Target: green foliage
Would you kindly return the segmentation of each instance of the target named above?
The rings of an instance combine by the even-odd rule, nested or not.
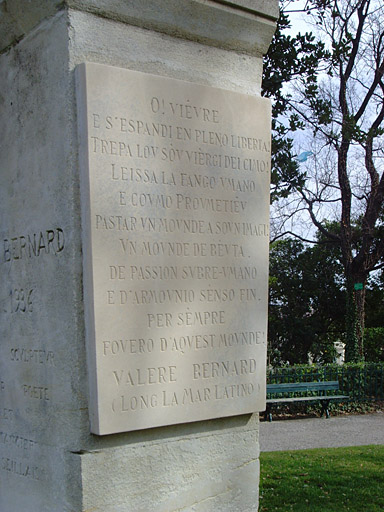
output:
[[[358,312],[354,296],[355,295],[354,288],[354,284],[351,279],[348,281],[346,292],[346,338],[348,341],[346,348],[345,354],[347,362],[359,361],[361,359],[359,356],[358,317]]]
[[[273,420],[292,419],[314,417],[320,418],[323,412],[320,402],[294,402],[289,404],[283,404],[274,405],[273,410]],[[351,400],[335,401],[331,401],[328,407],[331,416],[351,414],[364,414],[377,412],[382,410],[382,402],[369,400],[355,400]]]
[[[318,90],[317,79],[319,64],[328,54],[322,42],[316,41],[312,33],[298,34],[293,38],[283,32],[291,26],[288,16],[281,10],[276,31],[264,61],[262,88],[262,94],[272,100],[272,171],[271,175],[272,187],[271,198],[287,197],[293,188],[300,188],[304,184],[305,176],[299,169],[298,163],[294,158],[292,139],[290,133],[304,128],[304,123],[290,105],[291,96],[285,86],[294,79],[300,80],[304,85],[307,94],[323,118],[326,108],[324,100],[318,99]]]
[[[273,100],[273,146],[272,199],[279,200],[288,196],[286,217],[281,215],[281,226],[287,218],[291,224],[296,213],[302,217],[304,211],[314,226],[322,231],[324,238],[338,243],[344,276],[346,329],[344,329],[347,359],[356,361],[364,359],[365,299],[370,276],[384,265],[384,182],[382,162],[382,153],[384,130],[383,76],[384,62],[384,3],[378,0],[307,0],[304,7],[312,22],[316,23],[322,41],[317,41],[312,34],[299,34],[295,37],[285,36],[285,29],[289,26],[288,11],[281,13],[278,30],[266,58],[263,94]],[[294,154],[293,131],[306,129],[306,137],[313,154],[312,160],[299,168]],[[303,312],[299,303],[295,308],[298,315],[298,334],[308,348],[311,329],[315,335],[317,330],[302,325]],[[287,360],[295,362],[304,359],[294,344]],[[324,217],[330,216],[339,224],[338,234],[327,227]],[[295,8],[295,0],[286,0],[282,5]],[[369,349],[369,358],[377,357],[377,351]],[[354,288],[355,282],[364,284],[361,290]],[[282,320],[281,314],[272,313],[278,322]],[[326,338],[321,335],[316,337],[323,345]],[[314,313],[310,310],[308,317],[313,324]],[[283,357],[280,340],[277,347]],[[383,323],[371,327],[383,327]],[[289,335],[293,343],[299,343]]]
[[[338,380],[341,394],[348,395],[352,401],[384,400],[384,363],[348,363],[343,365],[334,364],[316,365],[300,365],[275,368],[270,369],[267,373],[267,382],[271,384],[278,383]]]
[[[384,361],[384,327],[369,327],[365,329],[364,341],[365,359],[367,361]]]
[[[334,360],[335,352],[332,343],[342,337],[345,312],[344,305],[344,293],[341,288],[342,268],[335,256],[333,248],[328,245],[320,245],[310,248],[298,240],[287,239],[277,241],[271,245],[270,260],[270,295],[269,318],[269,361],[273,366],[286,362],[293,364],[307,362],[309,351],[317,362],[330,362]]]
[[[316,362],[325,363],[333,362],[335,355],[333,343],[337,341],[345,342],[347,328],[354,330],[349,335],[349,339],[355,338],[355,345],[349,345],[349,356],[353,347],[358,352],[358,342],[354,318],[357,314],[353,296],[353,283],[351,283],[347,302],[347,289],[340,247],[336,242],[329,240],[322,234],[317,232],[317,245],[309,246],[296,239],[283,239],[272,243],[270,251],[270,296],[269,319],[269,363],[278,366],[287,362],[291,364],[307,363],[309,351]],[[384,329],[384,302],[383,271],[372,275],[367,282],[365,290],[366,314],[365,324],[367,328]],[[369,362],[383,361],[384,340],[379,331],[366,331],[368,347],[364,352],[364,359]],[[360,220],[353,226],[351,243],[354,250],[359,251],[361,224]],[[340,231],[338,223],[324,223],[328,231],[338,235]],[[376,243],[380,243],[382,233],[379,227],[375,234]]]
[[[382,491],[384,484],[384,446],[365,446],[361,447],[337,448],[260,453],[261,470],[260,493],[260,512],[280,511],[310,512],[359,512],[363,510],[371,512],[378,512],[384,510],[384,495]]]
[[[384,327],[384,273],[382,272],[373,276],[369,284],[369,290],[366,296],[366,320],[365,325],[367,329],[371,328]],[[384,347],[384,342],[382,339],[381,346]],[[365,359],[369,361],[373,359]]]

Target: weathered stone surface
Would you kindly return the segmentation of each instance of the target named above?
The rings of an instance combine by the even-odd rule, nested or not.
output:
[[[183,503],[183,494],[200,471],[203,454],[210,453],[217,464],[210,474],[208,486],[191,485],[200,504],[194,505],[192,493],[185,498],[184,510],[216,511],[257,510],[257,451],[258,419],[250,416],[230,418],[144,430],[101,437],[90,435],[88,409],[88,383],[86,374],[82,283],[80,188],[74,70],[78,64],[89,61],[141,71],[252,95],[260,93],[261,59],[221,48],[124,23],[115,16],[78,8],[57,10],[58,2],[30,2],[10,2],[2,2],[1,23],[8,23],[6,10],[17,14],[20,31],[8,25],[2,33],[2,49],[7,48],[0,57],[0,162],[2,177],[0,192],[1,339],[0,360],[0,510],[8,512],[55,512],[87,510],[92,506],[102,512],[124,510],[128,492],[133,503],[144,503],[147,510],[157,510],[158,494],[166,511],[166,495],[176,503]],[[148,488],[148,460],[157,471],[167,472],[151,494]],[[91,465],[96,458],[103,459],[115,481],[105,481],[106,472]],[[40,14],[28,25],[31,7],[40,10]],[[224,492],[223,475],[227,477],[231,503]],[[172,483],[178,480],[182,468],[182,482],[180,494]],[[132,459],[137,462],[134,477],[130,478]],[[239,450],[241,438],[245,439],[244,449]],[[9,37],[12,31],[19,42]],[[230,442],[232,432],[236,443]]]
[[[14,44],[28,33],[32,29],[40,23],[43,19],[48,18],[55,14],[62,4],[62,0],[36,0],[28,2],[25,0],[0,0],[0,51],[10,45]]]
[[[125,512],[129,510],[137,512],[145,512],[155,510],[159,512],[176,512],[180,510],[191,512],[257,512],[258,494],[259,461],[258,439],[257,435],[258,421],[256,417],[241,416],[226,420],[225,424],[215,421],[207,422],[205,431],[199,429],[203,424],[193,424],[182,431],[176,427],[155,430],[159,432],[157,440],[147,442],[145,448],[137,444],[116,447],[106,450],[83,454],[81,458],[84,496],[83,509],[98,512]],[[145,492],[137,492],[143,486],[143,474],[150,475],[150,485],[146,485]]]
[[[227,2],[216,1],[204,2],[197,0],[160,0],[132,0],[128,3],[124,0],[66,0],[62,2],[55,0],[35,0],[29,3],[24,0],[1,1],[0,7],[2,15],[0,19],[0,51],[21,38],[42,20],[52,15],[60,8],[70,8],[93,13],[103,18],[109,18],[174,36],[201,42],[208,45],[244,52],[261,56],[266,52],[274,30],[274,22],[278,16],[277,2],[242,0]]]
[[[0,164],[1,172],[0,203],[0,299],[0,378],[2,382],[0,396],[0,511],[17,512],[21,510],[54,512],[59,503],[76,503],[77,488],[70,489],[68,483],[75,474],[79,479],[78,462],[70,456],[70,450],[77,446],[81,426],[87,426],[86,374],[84,365],[83,330],[81,323],[81,281],[82,265],[78,255],[81,245],[79,204],[73,199],[79,194],[75,163],[76,135],[69,122],[75,111],[70,87],[71,78],[68,72],[68,39],[66,17],[60,16],[44,24],[44,28],[0,57]]]
[[[262,55],[267,51],[269,43],[274,31],[274,22],[278,15],[275,2],[256,2],[244,1],[227,3],[214,1],[204,2],[197,0],[186,0],[182,2],[178,0],[135,0],[128,2],[121,0],[68,0],[69,6],[118,19],[122,21],[168,34],[174,36],[198,41],[209,45],[252,54]]]
[[[268,0],[215,0],[219,3],[230,5],[237,8],[242,8],[261,15],[266,17],[270,17],[271,19],[276,20],[279,16],[279,8],[278,3]]]
[[[260,95],[262,68],[262,59],[252,56],[229,51],[219,48],[206,46],[202,44],[172,37],[99,17],[86,12],[69,11],[70,34],[71,49],[70,58],[71,69],[85,61],[112,65],[120,67],[184,80],[195,83],[217,87],[251,95]]]

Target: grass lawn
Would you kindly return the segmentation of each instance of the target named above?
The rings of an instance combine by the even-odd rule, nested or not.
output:
[[[328,512],[357,511],[371,512],[384,511],[384,446],[371,446],[319,449],[261,453],[260,458],[261,463],[260,512],[274,511],[285,512],[289,511],[302,512]]]

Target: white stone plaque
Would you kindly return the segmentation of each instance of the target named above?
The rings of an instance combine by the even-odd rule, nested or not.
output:
[[[90,383],[90,412],[92,432],[100,435],[241,414],[263,410],[265,399],[270,158],[270,105],[268,100],[210,87],[103,65],[86,63],[77,68],[78,103],[82,184],[86,332]]]

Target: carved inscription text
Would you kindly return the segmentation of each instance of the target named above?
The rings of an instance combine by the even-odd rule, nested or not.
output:
[[[270,165],[269,103],[264,99],[106,66],[86,64],[77,69],[80,144],[82,163],[82,189],[85,263],[85,297],[91,402],[91,424],[93,433],[103,434],[247,413],[263,409],[265,389],[268,225]],[[7,247],[7,257],[20,255],[21,242],[16,240],[13,252]],[[37,391],[26,388],[24,392],[30,397],[48,400],[49,393],[41,398]]]

